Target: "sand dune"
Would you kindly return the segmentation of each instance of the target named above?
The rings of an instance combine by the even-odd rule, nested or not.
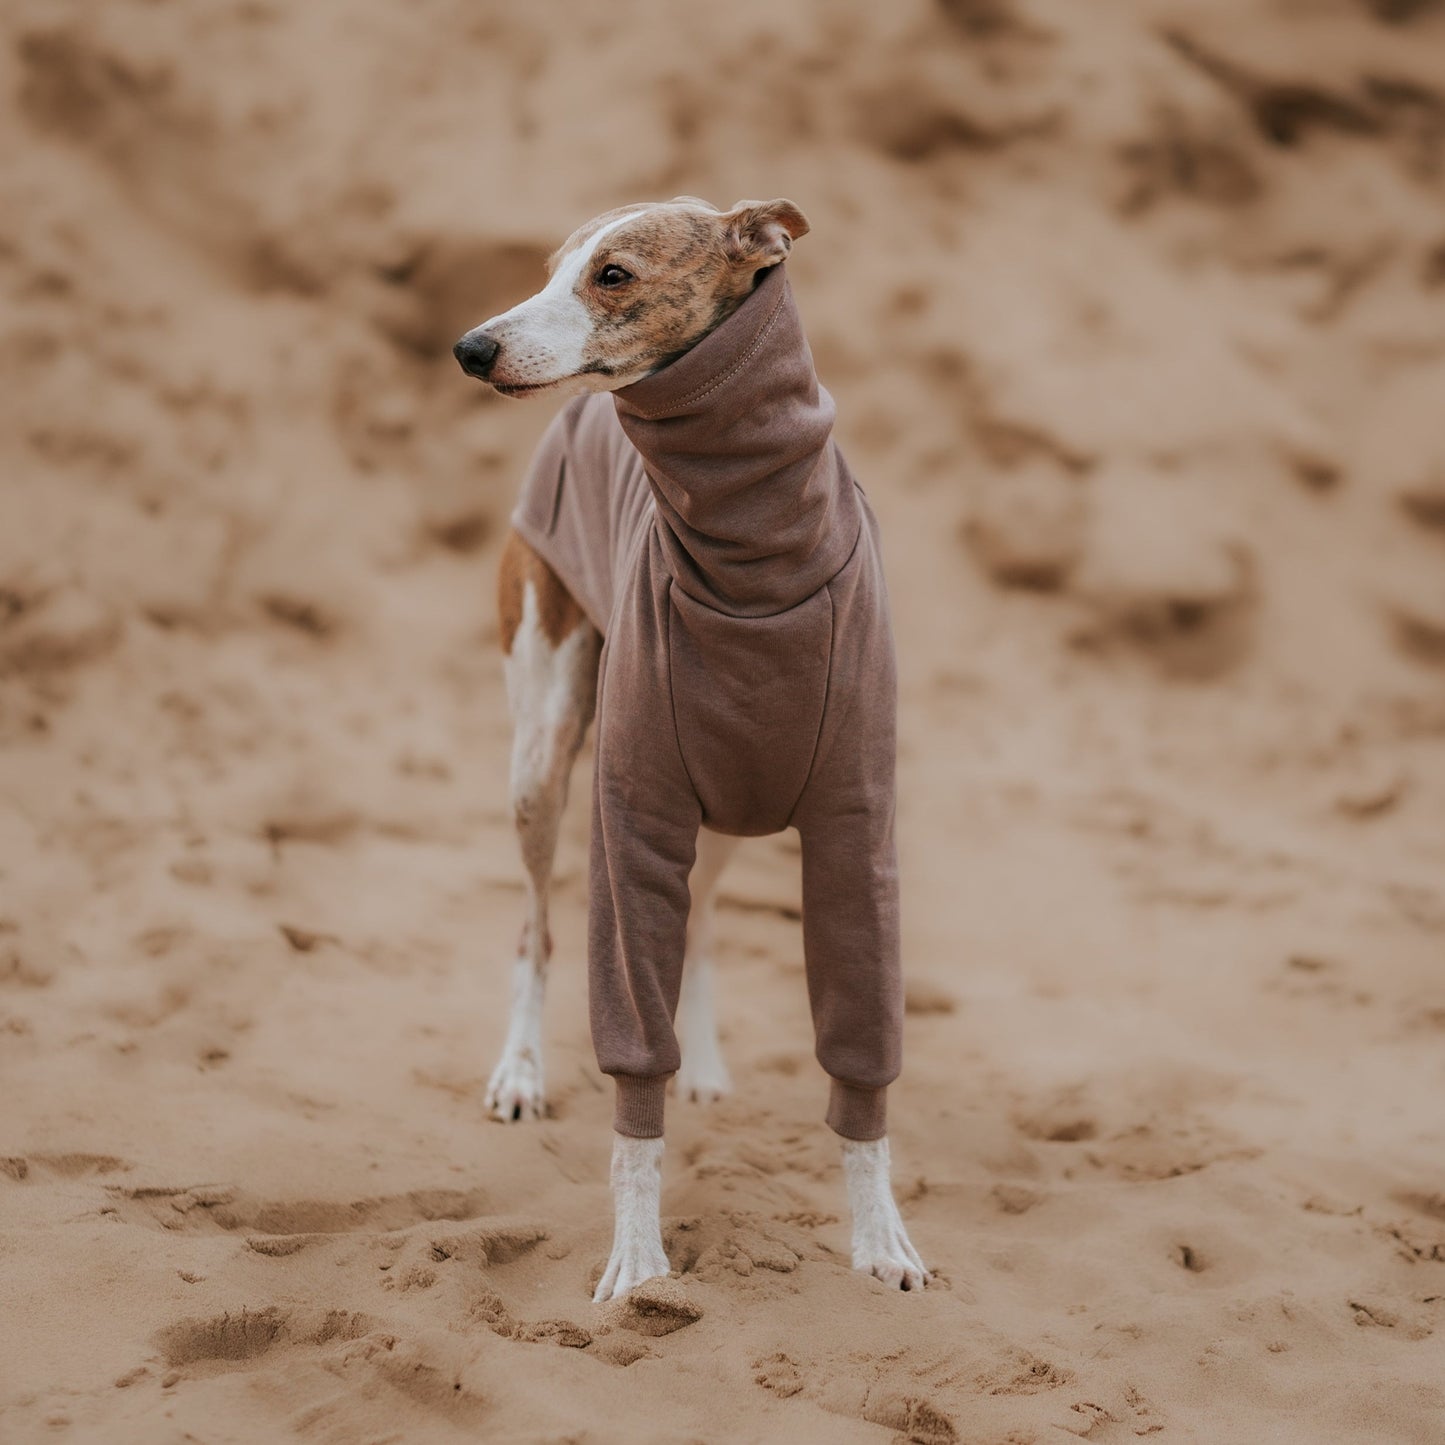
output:
[[[13,0],[0,23],[0,1437],[3,1441],[1040,1442],[1445,1442],[1445,280],[1445,11],[1431,0],[1119,0],[612,6]],[[847,451],[883,522],[902,654],[900,823],[909,999],[906,1067],[892,1104],[898,1193],[937,1288],[899,1295],[850,1271],[843,1185],[809,1033],[790,839],[750,844],[723,885],[720,999],[736,1094],[711,1110],[671,1103],[663,1211],[675,1275],[615,1310],[588,1303],[609,1242],[609,1093],[593,1064],[582,1001],[586,763],[565,825],[548,1030],[551,1118],[525,1129],[487,1122],[480,1098],[501,1036],[521,896],[504,788],[508,733],[489,593],[513,486],[550,408],[502,401],[455,373],[450,340],[538,283],[543,258],[580,219],[622,201],[676,194],[794,197],[813,223],[790,268]]]

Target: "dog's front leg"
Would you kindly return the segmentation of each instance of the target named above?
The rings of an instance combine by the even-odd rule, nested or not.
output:
[[[598,1303],[620,1296],[644,1280],[669,1273],[669,1265],[662,1243],[660,1220],[661,1165],[664,1142],[662,1138],[635,1138],[617,1134],[614,1139],[610,1178],[614,1200],[615,1222],[612,1252],[593,1298]]]
[[[892,1191],[889,1145],[886,1137],[871,1141],[842,1140],[843,1164],[853,1223],[852,1250],[854,1268],[870,1273],[885,1283],[906,1290],[922,1289],[929,1281],[928,1273],[908,1236]]]

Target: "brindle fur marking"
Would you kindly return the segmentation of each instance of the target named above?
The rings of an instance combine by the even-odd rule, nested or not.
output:
[[[532,303],[545,302],[546,325],[538,327],[542,312],[530,312],[528,302],[479,328],[500,347],[487,379],[505,393],[534,388],[611,389],[635,381],[682,355],[735,311],[753,289],[760,271],[784,259],[809,223],[790,201],[743,202],[726,214],[690,197],[666,203],[616,208],[583,225],[548,261],[552,282]],[[618,266],[633,278],[617,286],[602,286],[598,279],[609,266]]]

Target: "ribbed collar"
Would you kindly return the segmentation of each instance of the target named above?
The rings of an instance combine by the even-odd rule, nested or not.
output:
[[[643,458],[657,505],[659,533],[673,578],[694,599],[718,610],[744,616],[767,616],[799,604],[835,575],[852,553],[862,517],[851,475],[831,439],[835,410],[831,397],[819,384],[783,264],[770,269],[740,308],[689,352],[656,374],[613,393],[620,425]]]

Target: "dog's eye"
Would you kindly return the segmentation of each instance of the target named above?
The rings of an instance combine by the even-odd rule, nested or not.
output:
[[[617,287],[635,278],[630,273],[618,265],[607,265],[600,270],[595,279],[598,285],[607,288]]]

